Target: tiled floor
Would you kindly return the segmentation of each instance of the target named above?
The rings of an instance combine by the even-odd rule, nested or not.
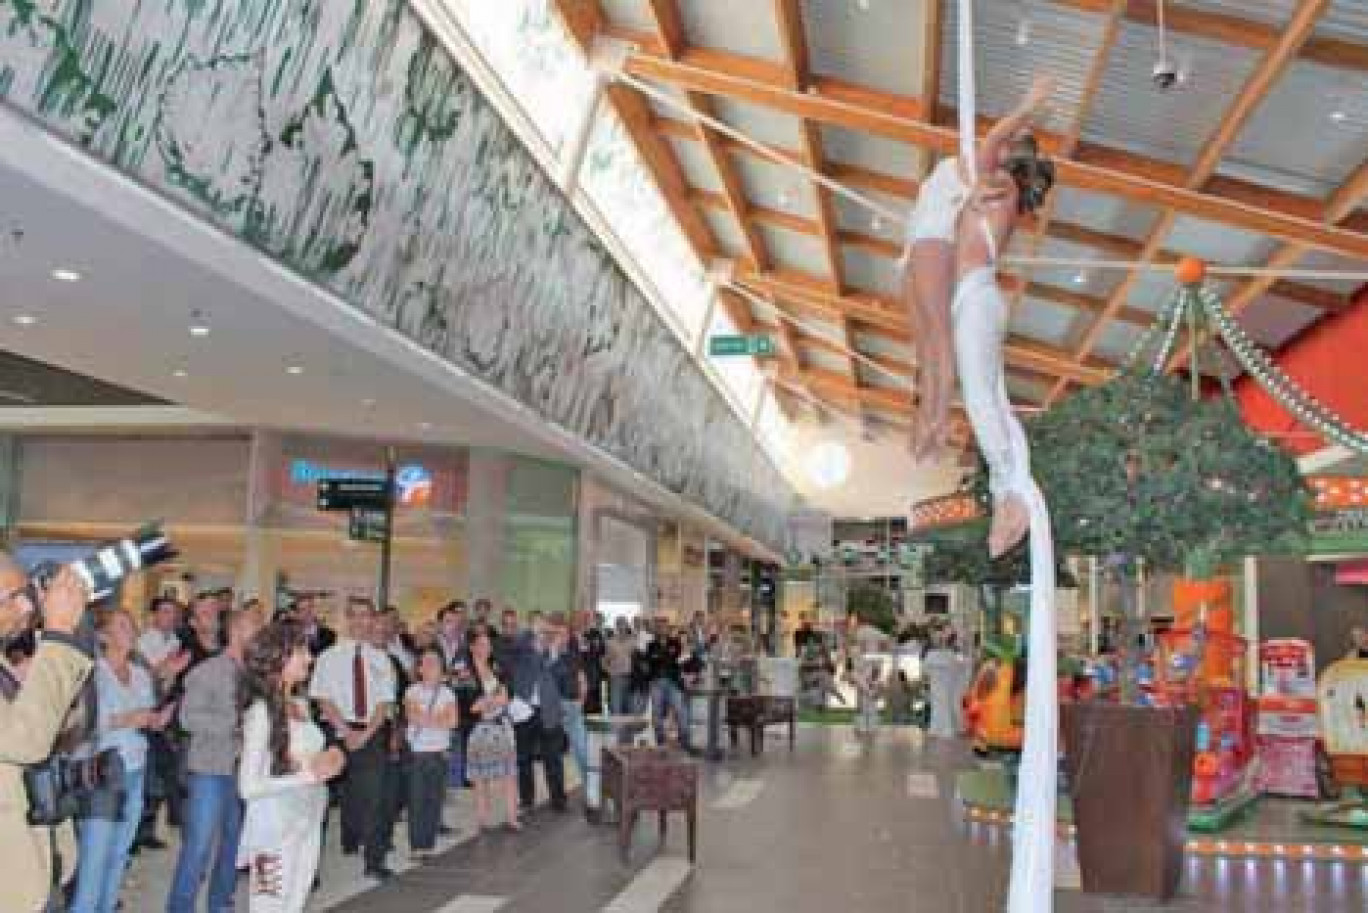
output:
[[[535,812],[523,834],[470,832],[470,802],[464,794],[453,799],[447,819],[464,829],[450,849],[435,862],[407,870],[395,883],[371,890],[360,878],[356,858],[343,859],[332,846],[324,861],[324,886],[311,909],[353,913],[655,913],[769,913],[912,911],[928,913],[985,913],[1002,909],[1008,860],[1008,832],[962,821],[953,798],[954,771],[967,762],[959,745],[924,741],[917,730],[884,730],[874,741],[857,741],[845,727],[803,728],[796,752],[774,739],[761,759],[740,756],[706,769],[698,866],[685,862],[683,819],[673,819],[664,848],[657,844],[654,821],[644,819],[637,832],[630,865],[619,861],[614,828],[589,826],[578,813]],[[1058,913],[1124,913],[1134,910],[1360,913],[1368,908],[1368,866],[1339,863],[1267,863],[1190,859],[1181,899],[1167,907],[1081,895],[1071,851],[1063,846],[1056,880]],[[126,911],[159,910],[168,866],[159,853],[137,867],[140,888],[126,897]]]

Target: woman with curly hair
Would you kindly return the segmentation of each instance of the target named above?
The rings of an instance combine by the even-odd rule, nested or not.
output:
[[[305,908],[319,861],[322,822],[327,803],[326,782],[340,773],[346,760],[337,748],[325,748],[324,735],[310,717],[307,701],[296,693],[308,677],[312,660],[302,626],[289,620],[270,624],[255,636],[246,651],[242,757],[239,773],[239,790],[246,806],[238,862],[249,869],[249,910],[253,913],[298,913]]]

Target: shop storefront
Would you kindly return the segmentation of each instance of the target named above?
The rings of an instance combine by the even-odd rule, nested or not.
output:
[[[379,569],[379,545],[349,538],[347,513],[318,511],[316,501],[321,478],[383,479],[386,443],[323,437],[246,432],[214,436],[150,437],[39,436],[21,438],[14,449],[15,493],[11,510],[11,538],[18,543],[83,543],[119,536],[150,519],[163,519],[179,551],[177,560],[129,586],[124,596],[132,605],[168,588],[182,594],[230,585],[243,595],[278,600],[298,591],[372,595]],[[391,600],[407,614],[426,614],[449,599],[486,597],[524,610],[565,611],[574,605],[578,470],[499,452],[401,445],[396,447],[397,464]]]

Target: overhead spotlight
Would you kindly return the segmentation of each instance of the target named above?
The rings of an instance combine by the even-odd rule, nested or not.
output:
[[[211,331],[209,325],[200,312],[196,311],[192,313],[189,329],[190,335],[197,338],[207,337]]]
[[[1329,116],[1331,120],[1337,123],[1342,123],[1347,119],[1347,115],[1345,111],[1337,109],[1332,111]]]
[[[1017,46],[1022,47],[1029,45],[1032,35],[1032,25],[1031,21],[1028,17],[1024,17],[1019,20],[1015,37],[1015,42]]]
[[[36,324],[36,318],[31,314],[25,313],[15,314],[11,321],[17,326],[26,327]]]
[[[172,371],[172,376],[178,379],[183,379],[188,377],[188,371],[182,368],[179,368]]]
[[[304,367],[297,365],[289,365],[286,369],[287,373],[294,376],[302,375],[304,372]]]
[[[52,270],[51,275],[55,280],[67,283],[74,283],[78,282],[82,279],[82,275],[78,272],[74,270],[62,268]]]
[[[1082,285],[1086,283],[1088,279],[1088,275],[1086,271],[1080,271],[1074,275],[1073,282],[1077,285]]]

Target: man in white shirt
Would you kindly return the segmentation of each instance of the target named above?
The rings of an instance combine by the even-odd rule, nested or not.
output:
[[[168,824],[178,827],[182,820],[182,746],[165,732],[149,733],[148,781],[142,817],[135,844],[137,849],[161,850],[167,845],[156,835],[156,824],[162,803],[166,804]],[[154,676],[159,700],[165,701],[177,698],[180,678],[190,663],[191,655],[184,647],[177,632],[182,620],[182,606],[172,597],[162,596],[153,600],[148,609],[148,625],[137,641],[137,652]]]
[[[381,811],[382,786],[387,757],[387,730],[396,698],[393,666],[388,654],[372,645],[372,627],[377,621],[374,605],[367,599],[351,599],[346,610],[347,636],[318,656],[310,686],[310,697],[317,702],[324,719],[347,754],[346,774],[341,782],[341,838],[344,855],[362,851],[366,876],[387,881],[394,873],[384,865],[388,842]]]
[[[164,662],[179,652],[182,646],[177,631],[181,621],[181,612],[179,603],[174,598],[163,596],[154,600],[149,608],[148,625],[138,639],[137,651],[153,670],[158,670]]]

